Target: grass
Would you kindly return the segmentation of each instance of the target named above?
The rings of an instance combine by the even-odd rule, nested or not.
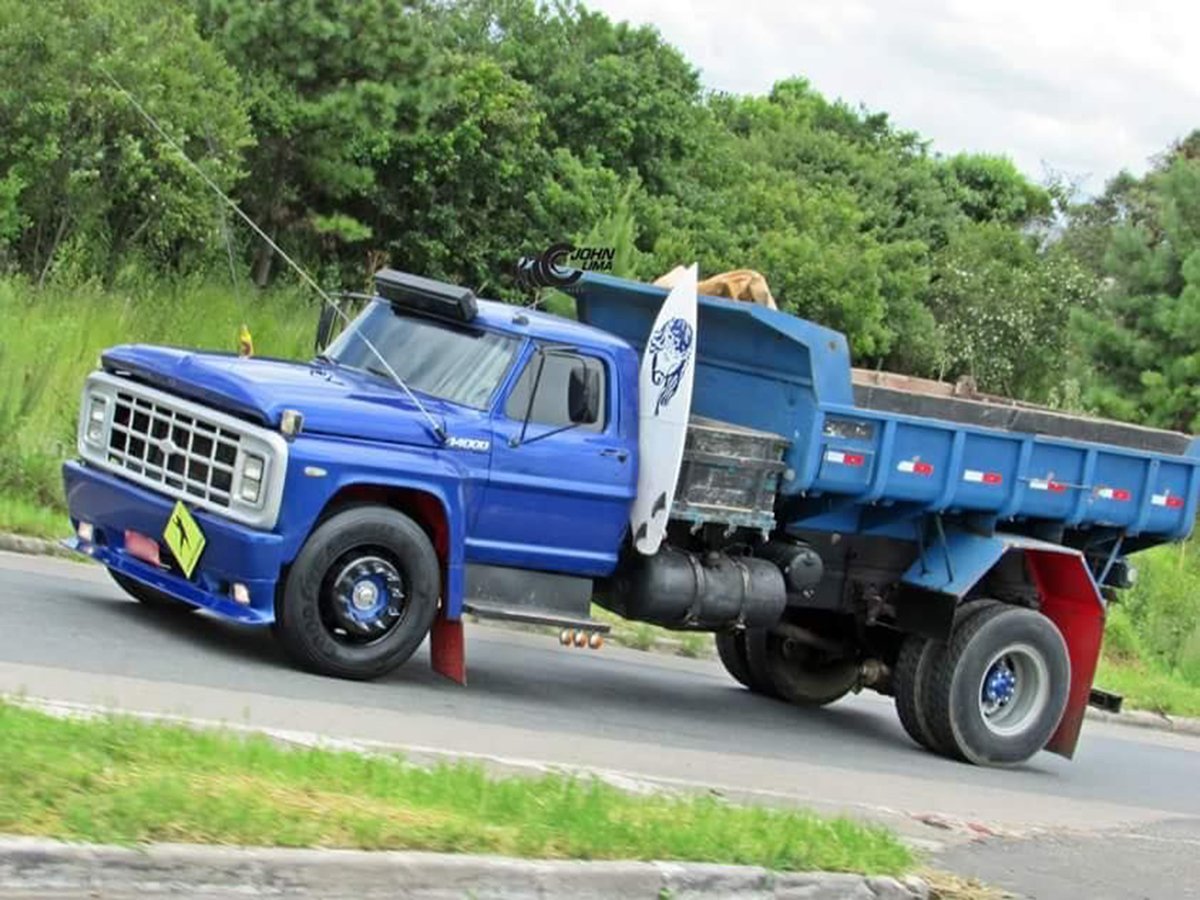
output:
[[[0,492],[0,532],[8,532],[49,539],[55,539],[69,536],[71,531],[70,525],[65,513],[60,510],[33,503],[23,498]]]
[[[692,632],[685,632],[680,635],[680,643],[679,654],[685,657],[694,658],[699,658],[711,655],[714,650],[712,635],[706,633]]]
[[[1124,708],[1147,710],[1169,715],[1189,717],[1200,717],[1200,686],[1191,683],[1178,674],[1156,669],[1144,662],[1115,661],[1106,655],[1102,661],[1096,680],[1097,686],[1123,695],[1125,699]]]
[[[591,608],[591,618],[610,624],[611,628],[608,638],[611,642],[637,650],[648,651],[653,649],[666,650],[687,658],[701,658],[714,655],[715,651],[711,634],[698,632],[674,631],[644,622],[632,622],[594,603]]]
[[[244,322],[251,328],[257,355],[299,357],[310,355],[318,310],[305,296],[287,289],[258,294],[245,286],[240,295],[230,287],[197,281],[148,281],[105,291],[93,285],[51,286],[38,292],[20,278],[0,277],[0,318],[6,334],[20,338],[0,341],[0,459],[0,496],[5,497],[0,528],[28,521],[45,529],[50,521],[30,513],[29,507],[63,510],[59,468],[62,460],[73,453],[78,402],[85,375],[95,367],[102,349],[126,342],[151,342],[234,351],[238,327]]]
[[[287,749],[262,738],[192,730],[116,717],[96,720],[62,719],[0,702],[0,833],[122,844],[159,841],[298,847],[332,847],[488,853],[544,858],[613,859],[667,859],[762,865],[778,870],[829,870],[899,875],[914,866],[912,854],[886,829],[800,811],[734,806],[713,798],[626,794],[601,782],[560,776],[491,779],[476,765],[455,764],[426,769],[396,759],[314,749]]]
[[[1195,540],[1187,544],[1162,546],[1134,556],[1140,575],[1135,588],[1123,593],[1119,602],[1110,607],[1105,638],[1104,655],[1096,684],[1125,696],[1126,706],[1179,716],[1200,716],[1200,554]]]

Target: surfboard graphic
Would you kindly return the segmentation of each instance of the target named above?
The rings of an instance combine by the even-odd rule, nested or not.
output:
[[[651,555],[657,552],[664,536],[681,467],[692,396],[695,370],[698,265],[693,264],[685,272],[669,293],[654,322],[641,363],[639,382],[639,463],[638,486],[630,520],[635,547],[642,554]]]

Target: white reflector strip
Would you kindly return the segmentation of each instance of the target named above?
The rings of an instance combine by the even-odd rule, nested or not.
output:
[[[1065,492],[1067,488],[1066,484],[1049,479],[1030,479],[1029,486],[1031,490],[1048,491],[1059,493]]]
[[[1152,496],[1151,501],[1152,505],[1174,509],[1181,509],[1184,505],[1184,498],[1179,496],[1174,496],[1168,493],[1156,494]]]
[[[836,464],[840,464],[857,467],[863,466],[865,461],[865,456],[861,454],[832,450],[826,450],[824,457],[825,461]]]
[[[1003,478],[1001,474],[997,472],[986,472],[978,470],[964,470],[963,476],[963,480],[967,482],[989,485],[998,485],[1003,482]]]

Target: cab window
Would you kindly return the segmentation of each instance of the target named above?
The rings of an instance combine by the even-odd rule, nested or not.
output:
[[[533,355],[528,362],[508,398],[505,408],[505,417],[518,422],[524,421],[527,411],[530,412],[529,422],[556,427],[571,426],[569,402],[569,385],[572,370],[581,363],[597,375],[601,388],[599,408],[600,415],[596,422],[576,426],[583,431],[600,432],[605,429],[607,414],[607,372],[603,362],[595,358],[572,353],[556,351]],[[528,405],[536,380],[537,388],[531,412]],[[538,379],[539,367],[542,373]]]

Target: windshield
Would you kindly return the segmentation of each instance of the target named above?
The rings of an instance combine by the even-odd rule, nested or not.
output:
[[[391,380],[388,373],[360,336],[365,336],[383,356],[396,373],[413,390],[476,409],[485,408],[512,361],[520,342],[516,338],[397,312],[390,304],[376,300],[368,306],[331,345],[325,355],[338,364],[361,369]]]

